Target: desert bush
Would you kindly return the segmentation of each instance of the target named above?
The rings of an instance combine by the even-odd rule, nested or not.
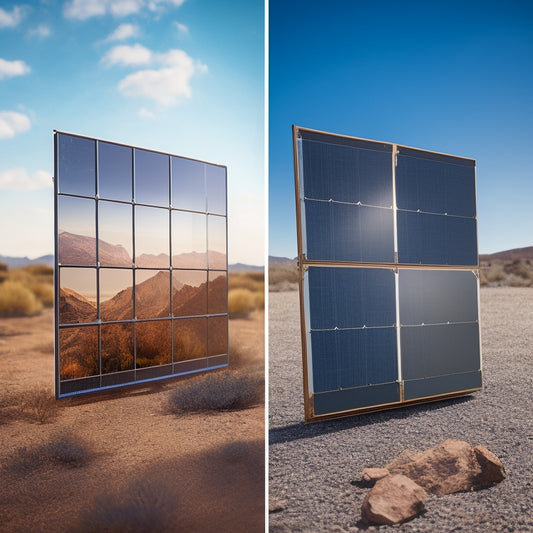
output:
[[[42,424],[52,421],[58,415],[59,407],[54,394],[47,386],[42,385],[33,389],[26,391],[19,396],[19,409],[23,417]]]
[[[167,411],[174,414],[189,412],[231,410],[247,409],[261,402],[264,396],[264,379],[262,375],[251,375],[241,372],[231,371],[214,372],[195,377],[186,382],[180,383],[178,388],[172,391],[168,398]]]
[[[255,294],[248,289],[240,288],[230,290],[228,294],[228,300],[229,314],[230,318],[246,318],[249,314],[256,307]],[[264,299],[263,301],[263,307],[264,305]]]
[[[263,272],[230,272],[228,278],[228,289],[230,290],[240,288],[248,289],[253,292],[264,292],[264,276]]]
[[[27,287],[42,303],[44,307],[48,308],[53,307],[54,303],[54,291],[53,284],[36,280],[30,280]]]
[[[288,290],[292,290],[296,289],[296,285],[298,282],[298,270],[296,261],[289,261],[281,263],[273,263],[269,265],[269,290],[273,291]]]
[[[41,301],[34,295],[34,293],[20,282],[15,280],[7,279],[0,286],[0,317],[12,317],[33,316],[41,312],[43,305]]]
[[[512,262],[504,265],[504,270],[507,274],[511,274],[517,277],[523,278],[525,280],[529,280],[533,279],[533,270],[529,261],[525,262],[521,260],[515,260]]]
[[[92,456],[91,448],[82,440],[78,437],[64,431],[51,436],[49,441],[35,446],[25,447],[18,448],[8,461],[4,467],[10,472],[17,475],[24,475],[48,465],[54,465],[74,467],[80,467],[88,463]]]
[[[145,482],[138,481],[131,484],[125,494],[101,495],[95,499],[83,515],[79,529],[85,533],[163,533],[169,530],[167,518],[176,505],[172,488],[161,483]]]

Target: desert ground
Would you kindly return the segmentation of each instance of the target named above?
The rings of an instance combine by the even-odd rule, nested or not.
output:
[[[484,389],[467,397],[305,425],[304,418],[298,291],[270,292],[269,321],[269,454],[270,532],[370,531],[435,532],[533,532],[533,515],[531,511],[533,432],[531,392],[533,388],[533,290],[529,288],[481,288],[481,318]],[[358,484],[363,467],[383,467],[403,450],[422,450],[439,444],[449,438],[485,445],[502,460],[508,476],[502,483],[480,491],[428,498],[425,514],[399,526],[365,527],[360,521],[361,504],[368,489]]]
[[[40,316],[28,318],[4,318],[0,320],[0,504],[0,531],[5,532],[81,532],[236,531],[255,532],[264,531],[264,406],[262,402],[246,409],[177,414],[169,412],[168,406],[171,393],[185,384],[202,379],[207,373],[57,401],[50,398],[54,380],[53,309],[45,309]],[[235,352],[234,371],[262,378],[264,371],[264,311],[256,310],[246,319],[230,319],[230,361]]]

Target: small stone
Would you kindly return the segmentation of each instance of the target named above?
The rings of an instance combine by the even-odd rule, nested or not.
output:
[[[404,522],[413,518],[425,510],[424,503],[428,496],[425,490],[404,475],[398,474],[380,478],[364,499],[361,510],[362,520],[369,524],[392,525]]]
[[[287,504],[286,500],[276,500],[270,499],[269,506],[269,513],[275,513],[280,512],[286,509],[287,505]]]
[[[386,468],[365,468],[362,472],[361,477],[361,481],[369,486],[373,486],[377,481],[391,474]]]

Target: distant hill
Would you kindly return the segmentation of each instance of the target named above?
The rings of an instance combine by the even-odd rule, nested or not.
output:
[[[501,261],[529,260],[533,260],[533,246],[528,247],[512,249],[491,254],[481,254],[479,257],[480,262]]]
[[[297,260],[296,258],[292,259],[285,257],[273,256],[269,256],[268,261],[269,259],[269,264],[282,263],[290,262],[294,262]]]
[[[43,264],[49,266],[54,266],[54,258],[53,254],[48,254],[34,259],[30,259],[27,257],[13,257],[0,255],[0,263],[7,264],[10,269],[19,268],[27,266],[33,264]]]
[[[229,271],[232,272],[263,272],[265,267],[261,266],[251,265],[240,263],[235,263],[237,264],[232,264],[228,266]]]

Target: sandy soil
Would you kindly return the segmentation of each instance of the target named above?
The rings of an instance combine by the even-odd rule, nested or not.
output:
[[[48,423],[40,424],[21,417],[0,421],[0,474],[0,528],[1,532],[154,531],[264,531],[264,409],[262,405],[241,411],[204,413],[178,416],[166,413],[167,396],[185,380],[197,379],[193,376],[71,400],[60,400],[57,416]],[[53,316],[50,309],[38,317],[0,320],[0,384],[4,402],[45,383],[52,391],[54,371],[53,350]],[[264,313],[256,311],[248,320],[230,320],[230,350],[238,348],[241,372],[264,372]],[[81,447],[71,462],[66,463],[52,459],[49,450],[59,450],[63,457],[69,453],[68,445]]]
[[[293,292],[270,293],[269,336],[269,415],[270,421],[269,452],[270,532],[362,531],[366,529],[360,522],[361,504],[368,490],[357,484],[363,467],[383,467],[404,449],[422,450],[436,445],[449,438],[485,445],[501,459],[508,475],[502,483],[481,491],[430,498],[426,503],[427,513],[400,526],[381,526],[379,532],[405,532],[438,533],[454,531],[471,532],[533,532],[533,516],[531,512],[533,425],[531,394],[533,383],[533,288],[502,288],[481,289],[481,317],[483,368],[483,390],[467,397],[335,420],[304,424],[301,351],[298,294]],[[366,531],[378,531],[371,526]]]

